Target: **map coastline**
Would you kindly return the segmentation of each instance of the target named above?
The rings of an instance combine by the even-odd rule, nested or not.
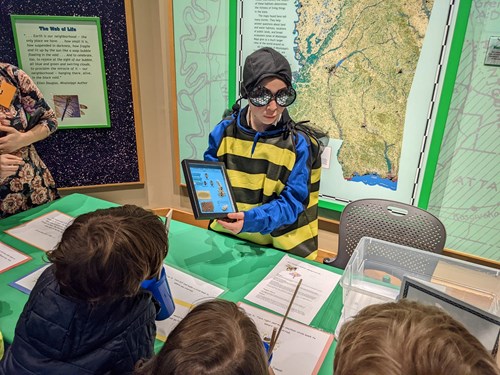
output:
[[[295,88],[298,94],[297,102],[289,108],[292,116],[298,120],[310,120],[310,124],[328,132],[330,139],[342,139],[342,147],[335,156],[342,169],[342,176],[345,181],[362,182],[370,186],[377,185],[390,190],[397,189],[407,102],[420,52],[434,1],[424,2],[413,0],[403,3],[396,0],[374,3],[366,0],[335,2],[315,0],[294,1],[297,20],[294,24],[293,52],[298,68],[294,73]],[[379,27],[380,23],[392,25],[385,30]]]

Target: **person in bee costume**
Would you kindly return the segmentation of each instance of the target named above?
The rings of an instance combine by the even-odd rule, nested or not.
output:
[[[315,259],[318,246],[318,198],[321,170],[321,154],[323,147],[319,133],[303,122],[297,123],[291,119],[286,108],[296,100],[296,93],[292,86],[292,76],[290,64],[285,57],[274,49],[265,47],[255,51],[246,58],[243,71],[243,79],[240,89],[241,97],[233,107],[232,113],[221,121],[210,134],[208,148],[203,156],[206,161],[224,161],[232,185],[239,212],[228,214],[229,220],[213,220],[210,225],[211,230],[229,233],[261,245],[266,245],[311,259]],[[243,98],[248,100],[248,105],[243,108],[239,108],[239,101]]]

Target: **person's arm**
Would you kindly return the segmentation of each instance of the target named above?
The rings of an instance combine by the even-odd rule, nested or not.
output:
[[[21,132],[11,126],[6,126],[0,123],[0,131],[5,132],[4,136],[0,138],[0,149],[3,155],[14,152],[21,148],[37,142],[46,138],[57,129],[58,124],[55,113],[45,101],[43,96],[40,90],[26,73],[18,68],[17,73],[18,88],[20,93],[22,106],[25,112],[31,116],[39,108],[41,108],[42,113],[38,122],[29,130],[25,132]]]
[[[218,161],[217,154],[217,150],[219,145],[216,140],[213,134],[213,132],[211,132],[209,136],[209,145],[207,149],[204,153],[204,160],[207,161]]]
[[[287,184],[278,198],[270,202],[244,212],[228,214],[228,217],[236,221],[231,223],[218,220],[218,223],[228,230],[236,234],[242,232],[259,232],[263,234],[269,233],[281,226],[291,224],[296,221],[298,216],[305,208],[303,203],[309,195],[309,180],[310,170],[308,166],[309,150],[308,144],[303,135],[298,135],[296,150],[297,159],[289,177]],[[217,153],[224,134],[225,129],[231,122],[231,120],[224,120],[210,133],[209,140],[209,145],[204,154],[204,160],[213,161],[218,161]]]
[[[6,178],[16,173],[19,168],[19,166],[24,165],[24,161],[20,157],[10,154],[0,154],[0,184],[2,184]]]
[[[204,154],[204,161],[218,161],[217,153],[224,134],[225,129],[228,127],[233,120],[229,120],[225,119],[218,124],[216,126],[209,135],[208,147]]]
[[[50,134],[47,127],[42,124],[38,124],[33,128],[26,132],[21,132],[17,130],[11,126],[6,126],[0,125],[0,130],[6,134],[0,138],[0,149],[3,154],[9,154],[18,150],[21,148],[29,145],[44,139]]]
[[[285,187],[278,197],[270,202],[249,210],[244,213],[244,223],[241,232],[258,232],[263,234],[267,234],[282,226],[291,224],[297,220],[299,214],[306,209],[304,203],[309,195],[309,183],[310,169],[308,164],[309,154],[309,149],[308,144],[304,137],[300,133],[297,137],[296,153],[297,159]]]

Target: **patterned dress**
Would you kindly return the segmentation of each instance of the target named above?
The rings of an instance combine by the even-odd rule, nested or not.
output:
[[[37,153],[34,145],[27,145],[11,154],[21,157],[25,164],[20,166],[15,174],[0,179],[0,219],[53,200],[59,197],[52,175]],[[0,83],[6,81],[18,88],[17,92],[9,108],[0,105],[0,123],[5,126],[11,126],[22,132],[28,127],[27,114],[31,115],[39,108],[43,108],[42,115],[38,123],[46,126],[51,134],[57,129],[57,122],[55,113],[45,101],[40,91],[28,75],[23,71],[12,65],[0,62]]]

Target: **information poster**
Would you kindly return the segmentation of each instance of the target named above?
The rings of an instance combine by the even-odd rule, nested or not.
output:
[[[180,159],[200,159],[207,146],[207,135],[221,119],[223,109],[230,108],[239,94],[239,88],[245,57],[260,47],[272,47],[282,53],[290,63],[297,100],[287,109],[295,121],[309,120],[309,124],[328,133],[330,142],[322,156],[322,169],[319,207],[342,210],[346,202],[364,198],[379,198],[411,203],[417,198],[423,182],[421,178],[427,159],[429,141],[432,137],[436,111],[433,110],[439,102],[458,6],[446,1],[368,1],[275,0],[270,2],[262,0],[195,2],[172,0],[174,13],[173,34],[175,50],[177,103]],[[191,16],[203,12],[203,20]],[[236,96],[231,95],[234,87]]]
[[[322,157],[320,197],[327,207],[356,199],[373,198],[387,199],[410,203],[415,197],[418,180],[418,168],[426,150],[421,148],[430,132],[429,125],[434,119],[427,119],[436,84],[435,79],[442,54],[444,32],[449,15],[454,10],[448,2],[427,1],[423,3],[419,0],[374,2],[370,0],[325,2],[316,0],[276,1],[249,0],[240,2],[240,34],[241,64],[250,53],[260,48],[269,46],[281,52],[291,64],[294,87],[298,98],[287,110],[295,121],[309,120],[309,125],[325,131],[329,136],[329,143]]]
[[[40,89],[49,105],[55,110],[60,128],[85,128],[110,127],[110,120],[107,99],[103,52],[99,17],[74,17],[26,15],[12,15],[11,18],[19,65],[33,80]]]
[[[500,66],[500,37],[496,36],[494,37],[490,37],[489,40],[484,65]]]
[[[429,196],[428,211],[438,217],[445,225],[447,234],[445,247],[451,249],[495,262],[500,265],[500,143],[499,131],[500,117],[500,68],[493,64],[494,51],[498,51],[497,57],[500,65],[500,34],[499,21],[500,1],[477,0],[473,2],[466,22],[467,26],[462,47],[447,118],[443,119],[446,123],[431,191]]]

